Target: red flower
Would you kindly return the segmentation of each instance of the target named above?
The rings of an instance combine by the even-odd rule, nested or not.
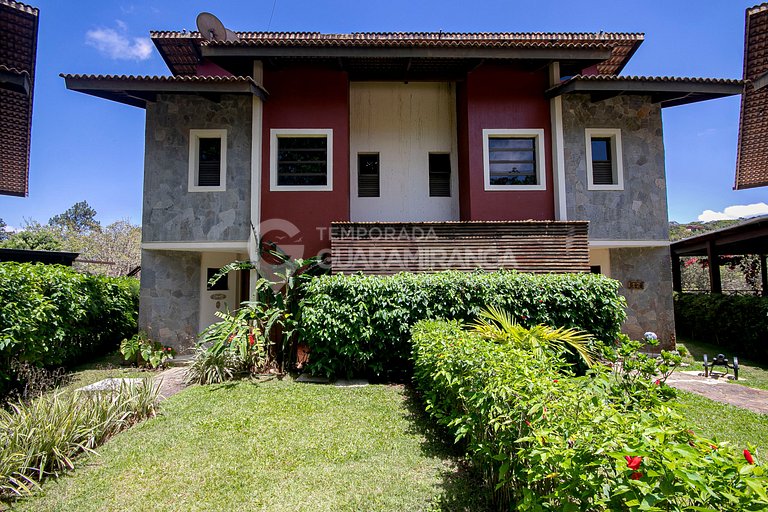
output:
[[[249,343],[251,346],[255,344],[255,339],[253,334],[251,332],[248,336],[249,340]]]
[[[642,457],[638,456],[636,456],[632,457],[627,455],[625,458],[627,462],[627,467],[635,471],[639,468],[642,462]]]
[[[749,464],[755,464],[754,459],[752,455],[748,449],[744,449],[743,453],[746,460]]]
[[[531,424],[529,420],[525,420],[525,424],[529,427],[531,427]]]
[[[631,479],[634,480],[638,480],[643,477],[643,473],[635,471],[631,475]]]
[[[654,384],[655,386],[659,386],[661,383],[660,379],[656,379],[658,380],[655,380]]]
[[[553,383],[558,383],[559,382],[558,379],[553,379]]]

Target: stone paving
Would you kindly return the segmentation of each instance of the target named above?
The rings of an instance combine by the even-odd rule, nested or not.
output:
[[[693,371],[674,372],[667,380],[667,384],[681,390],[692,392],[713,400],[749,410],[762,414],[768,414],[768,391],[752,388],[741,384],[731,383],[725,378],[704,377],[701,372]]]

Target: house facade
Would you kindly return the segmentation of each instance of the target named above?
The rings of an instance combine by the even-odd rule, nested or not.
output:
[[[625,330],[635,338],[652,329],[668,342],[674,339],[674,326],[661,109],[741,93],[741,80],[623,76],[618,74],[643,41],[643,34],[589,33],[366,33],[344,34],[239,32],[229,41],[208,40],[198,33],[152,32],[152,39],[172,74],[161,77],[63,75],[68,88],[146,109],[146,129],[140,322],[143,329],[178,348],[190,345],[198,331],[215,320],[214,311],[235,305],[247,295],[249,277],[231,274],[211,290],[206,280],[227,262],[258,257],[257,239],[273,241],[298,258],[334,252],[334,224],[399,236],[407,225],[407,248],[430,246],[418,236],[454,227],[468,234],[462,240],[492,240],[499,222],[526,239],[500,264],[485,260],[478,268],[522,268],[545,253],[560,263],[536,266],[537,271],[589,270],[620,280],[629,308]],[[574,249],[578,237],[567,234],[589,225],[583,251]],[[562,231],[560,246],[541,242]],[[445,243],[460,247],[457,236]]]

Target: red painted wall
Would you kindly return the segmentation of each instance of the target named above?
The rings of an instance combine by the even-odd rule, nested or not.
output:
[[[274,71],[264,69],[264,85],[270,96],[264,104],[263,111],[261,220],[280,219],[288,220],[298,228],[298,233],[291,236],[281,235],[279,230],[265,234],[265,238],[281,245],[304,245],[303,257],[316,256],[321,250],[330,248],[328,229],[332,221],[349,221],[349,83],[347,74],[341,71],[302,67]],[[270,192],[270,129],[293,128],[333,129],[333,191]]]
[[[496,65],[483,65],[468,74],[466,81],[460,85],[457,96],[460,212],[461,220],[554,220],[554,193],[551,156],[551,126],[549,102],[543,95],[548,86],[547,69],[535,72],[521,71],[508,66]],[[484,191],[484,185],[482,129],[518,129],[522,128],[543,129],[545,134],[544,139],[547,191]]]

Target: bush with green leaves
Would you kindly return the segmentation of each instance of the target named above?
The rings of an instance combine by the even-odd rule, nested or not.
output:
[[[723,352],[728,352],[738,356],[768,363],[768,297],[760,297],[744,295],[701,294],[687,293],[676,293],[674,298],[676,330],[679,336],[711,343],[723,347]]]
[[[477,328],[471,331],[456,321],[422,321],[413,328],[414,381],[429,414],[463,447],[472,462],[484,470],[498,510],[564,511],[641,510],[657,511],[710,510],[764,510],[768,505],[768,479],[753,447],[735,447],[696,435],[668,402],[674,391],[662,382],[680,358],[666,351],[658,359],[636,353],[641,344],[633,341],[605,351],[612,365],[596,364],[585,376],[575,376],[563,355],[569,343],[547,340],[557,329],[508,329],[494,319],[497,328],[494,336]]]
[[[166,346],[159,342],[151,339],[146,332],[142,331],[129,338],[124,339],[120,345],[120,352],[127,363],[140,367],[156,369],[165,366],[175,355],[175,351],[171,346]]]
[[[619,283],[603,276],[592,274],[529,274],[510,271],[468,273],[448,271],[429,274],[402,273],[392,276],[350,275],[322,276],[307,282],[301,308],[300,337],[310,348],[309,370],[315,374],[336,377],[359,375],[385,379],[404,379],[410,372],[410,329],[419,320],[440,318],[470,321],[488,304],[509,311],[522,326],[543,324],[584,330],[602,342],[613,342],[625,318],[625,300],[618,293]]]
[[[84,358],[116,349],[121,340],[134,334],[137,329],[139,282],[132,278],[116,278],[78,273],[67,266],[4,262],[0,266],[0,379],[0,391],[10,385],[14,377],[10,369],[11,361],[16,360],[41,367],[73,364]]]
[[[158,389],[148,379],[137,385],[123,385],[114,391],[92,392],[65,392],[42,396],[30,401],[13,403],[6,409],[0,409],[0,497],[19,496],[28,494],[39,487],[41,481],[75,467],[75,456],[84,452],[92,453],[111,436],[156,413]]]

